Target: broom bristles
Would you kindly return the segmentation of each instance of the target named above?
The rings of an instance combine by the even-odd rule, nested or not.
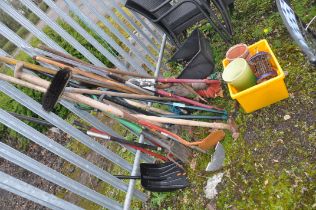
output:
[[[64,68],[66,69],[59,70],[54,77],[49,87],[44,95],[42,102],[42,106],[44,110],[48,112],[52,111],[54,107],[58,101],[61,95],[63,94],[64,90],[68,83],[70,79],[72,74],[71,70]]]

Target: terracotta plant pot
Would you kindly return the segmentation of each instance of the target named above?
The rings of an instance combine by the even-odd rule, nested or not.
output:
[[[247,46],[248,45],[240,43],[242,44],[238,44],[232,47],[227,51],[226,56],[227,60],[230,62],[236,59],[237,58],[242,58],[246,60],[248,60],[251,56]]]

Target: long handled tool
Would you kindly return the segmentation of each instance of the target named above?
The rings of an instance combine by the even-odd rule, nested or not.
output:
[[[204,104],[198,102],[187,98],[170,93],[161,89],[157,89],[153,83],[149,82],[140,82],[137,80],[131,80],[130,82],[135,85],[140,87],[148,91],[150,91],[154,94],[170,98],[175,99],[182,102],[192,105],[205,108],[212,109],[223,110],[223,109],[215,107],[216,106],[211,106]]]
[[[168,158],[162,155],[155,152],[150,151],[153,150],[158,150],[162,148],[154,146],[153,145],[143,144],[136,142],[126,141],[128,140],[113,137],[103,132],[93,128],[86,133],[90,136],[91,136],[103,139],[114,141],[121,144],[126,145],[130,147],[140,151],[145,154],[147,154],[155,158],[159,159],[163,161],[168,161]]]
[[[107,133],[94,128],[92,128],[86,132],[90,136],[101,138],[103,139],[112,141],[120,143],[120,144],[129,145],[140,147],[145,149],[156,150],[156,151],[161,150],[161,148],[153,145],[145,144],[131,141],[127,141],[127,140],[111,136]]]
[[[141,78],[152,78],[152,76],[148,76],[140,74],[133,72],[128,72],[122,71],[118,69],[104,67],[100,67],[92,65],[74,57],[70,56],[44,45],[40,45],[39,47],[42,51],[46,51],[50,53],[47,54],[46,52],[45,56],[51,56],[51,54],[55,54],[57,57],[52,57],[52,59],[58,59],[59,56],[60,57],[65,58],[60,61],[63,62],[64,62],[68,60],[68,64],[72,64],[72,65],[76,62],[81,65],[83,65],[89,68],[97,70],[104,72],[106,72],[123,75]],[[40,51],[35,48],[34,50],[37,52]],[[73,61],[74,61],[74,62],[70,62]]]
[[[84,103],[90,106],[105,112],[110,113],[116,116],[124,118],[130,121],[134,122],[151,129],[155,131],[158,131],[175,139],[188,146],[193,145],[198,145],[202,142],[194,143],[190,143],[186,141],[180,137],[166,130],[147,121],[146,119],[152,120],[157,122],[168,123],[175,123],[194,126],[203,126],[213,128],[223,129],[227,129],[231,130],[235,133],[234,127],[231,127],[231,125],[222,123],[215,123],[199,122],[186,120],[182,120],[167,118],[156,117],[152,116],[138,115],[132,115],[128,113],[118,109],[115,107],[104,104],[84,96],[79,94],[65,93],[64,96],[66,99],[81,103]],[[21,81],[17,79],[1,74],[1,78],[8,81],[18,83],[25,86],[29,87],[42,92],[46,92],[46,89],[30,83]],[[22,73],[17,74],[24,79],[38,84],[47,88],[49,86],[49,82],[33,76]]]
[[[161,83],[178,83],[176,84],[185,83],[189,84],[196,83],[202,83],[208,85],[215,84],[217,85],[221,82],[218,80],[200,79],[185,79],[167,78],[163,78],[147,79],[143,79],[131,78],[133,79],[129,79],[129,81],[135,84],[140,84],[138,85],[142,87],[145,86],[153,86],[157,84],[158,82]]]
[[[220,114],[227,116],[227,112],[226,110],[222,110],[212,109],[200,107],[187,105],[183,103],[177,102],[165,102],[153,100],[143,100],[146,102],[157,103],[173,107],[175,107],[183,109],[193,110],[209,112],[213,113]],[[126,99],[127,102],[132,101]]]
[[[125,85],[113,81],[97,75],[92,73],[83,71],[79,69],[68,67],[70,66],[64,65],[59,65],[59,67],[64,69],[67,68],[71,70],[73,74],[77,74],[91,78],[103,83],[108,88],[124,92],[131,93],[135,93],[140,94],[138,93],[144,94],[139,91]],[[22,62],[25,68],[30,69],[34,71],[42,72],[54,75],[56,74],[56,71],[51,69],[36,65],[26,62],[19,61],[8,57],[0,56],[0,62],[3,62],[10,65],[16,65],[17,63]]]
[[[93,73],[84,71],[78,68],[74,68],[64,64],[50,59],[45,57],[35,56],[37,57],[33,57],[38,61],[43,62],[48,64],[53,65],[60,68],[68,68],[75,74],[77,74],[91,78],[96,80],[110,85],[111,86],[117,88],[115,89],[124,92],[128,92],[135,93],[144,94],[145,91],[142,91],[132,88],[120,83],[118,83],[112,80],[110,80],[106,78]]]
[[[187,147],[176,141],[167,141],[165,136],[161,136],[160,138],[156,137],[141,127],[134,123],[118,118],[113,118],[115,119],[127,128],[137,135],[142,135],[146,138],[145,139],[156,145],[158,145],[164,148],[164,151],[168,153],[173,155],[175,159],[178,159],[185,163],[189,162],[192,156],[192,152]],[[168,157],[170,158],[169,154]],[[172,159],[174,162],[173,158]]]
[[[125,117],[123,112],[115,107],[101,103],[85,96],[78,94],[71,93],[65,92],[64,96],[66,99],[74,101],[78,103],[83,103],[100,110],[114,115],[119,117],[124,118],[129,116],[137,118],[136,124],[140,120],[146,121],[147,120],[154,122],[161,123],[173,124],[191,126],[205,127],[217,129],[225,129],[232,130],[234,133],[236,128],[231,126],[233,125],[222,123],[216,123],[200,122],[187,120],[167,118],[163,117],[159,117],[134,114],[136,115],[128,115],[127,112]],[[17,77],[30,82],[24,82],[18,79],[13,78],[3,74],[1,74],[2,79],[15,83],[21,83],[22,86],[31,86],[30,88],[34,89],[38,91],[45,92],[50,83],[47,81],[31,75],[20,72],[14,72]],[[44,87],[44,88],[39,88],[39,86]],[[31,84],[36,83],[37,85]]]

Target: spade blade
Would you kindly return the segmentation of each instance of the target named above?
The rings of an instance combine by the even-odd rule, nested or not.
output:
[[[218,142],[216,147],[215,150],[214,154],[213,154],[211,162],[209,162],[207,167],[205,171],[212,172],[216,171],[222,168],[224,163],[225,157],[225,152],[224,148],[222,144]]]

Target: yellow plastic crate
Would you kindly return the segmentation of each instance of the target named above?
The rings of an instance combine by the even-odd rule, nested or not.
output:
[[[257,110],[270,105],[284,99],[288,98],[289,96],[284,80],[285,76],[283,71],[276,58],[267,41],[264,39],[250,46],[249,47],[250,54],[253,55],[258,51],[264,51],[270,53],[272,57],[272,64],[273,68],[277,70],[278,76],[240,92],[237,91],[232,85],[228,84],[229,91],[232,98],[237,100],[243,108],[245,112],[250,113]],[[227,59],[223,59],[223,66],[226,67],[229,63]]]

